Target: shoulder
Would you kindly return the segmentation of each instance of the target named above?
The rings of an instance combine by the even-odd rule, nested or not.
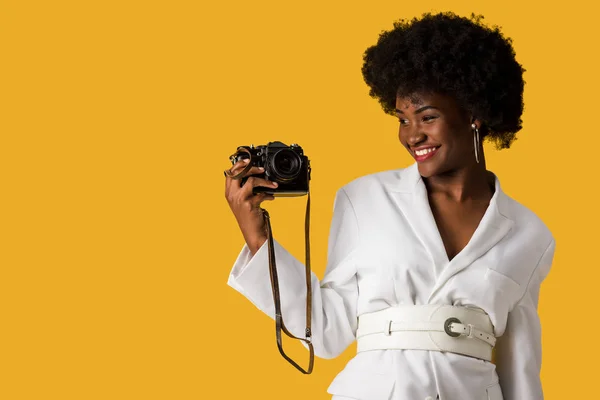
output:
[[[556,245],[555,239],[550,229],[536,213],[526,206],[512,198],[505,196],[506,200],[507,209],[509,209],[513,220],[513,242],[520,243],[526,257],[530,259],[530,268],[526,268],[530,275],[528,286],[535,284],[539,285],[549,274],[553,261]]]
[[[556,245],[554,236],[549,228],[539,216],[529,208],[509,196],[504,195],[504,210],[513,222],[512,243],[521,243],[526,254],[531,260],[532,269],[539,271],[540,282],[548,275],[552,262]]]
[[[338,191],[343,192],[352,200],[370,194],[379,193],[397,185],[406,173],[407,168],[399,168],[397,169],[385,170],[362,175],[351,180],[342,186]]]
[[[517,229],[524,231],[539,238],[547,243],[554,238],[553,237],[552,233],[544,221],[531,209],[504,193],[506,207],[509,211],[510,217],[513,221]]]

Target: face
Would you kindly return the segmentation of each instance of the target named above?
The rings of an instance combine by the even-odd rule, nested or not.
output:
[[[424,93],[408,97],[397,97],[396,102],[396,114],[400,122],[399,135],[400,141],[417,162],[420,174],[424,177],[428,177],[471,166],[476,163],[474,154],[473,133],[471,126],[473,122],[480,128],[479,121],[473,120],[467,112],[461,109],[455,100],[451,97],[435,93],[429,94]]]

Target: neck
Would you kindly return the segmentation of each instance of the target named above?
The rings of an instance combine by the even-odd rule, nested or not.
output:
[[[443,196],[458,202],[463,202],[469,200],[479,200],[484,199],[489,200],[495,191],[495,179],[493,174],[489,171],[487,171],[485,161],[482,153],[479,164],[473,161],[473,164],[454,169],[423,179],[429,195]]]

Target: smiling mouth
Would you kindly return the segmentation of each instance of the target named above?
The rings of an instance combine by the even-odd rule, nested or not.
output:
[[[436,151],[439,147],[439,146],[437,147],[432,147],[424,149],[414,151],[414,153],[418,156],[423,156]]]

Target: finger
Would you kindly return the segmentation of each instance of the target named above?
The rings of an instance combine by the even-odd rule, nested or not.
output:
[[[275,189],[279,185],[275,182],[253,176],[250,176],[247,180],[242,188],[241,187],[242,195],[246,198],[253,195],[253,188],[258,186]]]
[[[264,167],[252,166],[245,172],[241,175],[239,179],[250,176],[255,175],[260,175],[265,173]],[[237,174],[241,172],[245,167],[246,166],[242,166],[242,167],[235,170],[235,174]]]
[[[237,189],[241,187],[241,181],[242,176],[235,179],[230,176],[226,174],[226,192]],[[248,165],[249,159],[242,159],[237,162],[229,169],[229,173],[234,176],[236,175]],[[231,182],[236,181],[236,184]]]
[[[259,175],[264,173],[264,168],[262,167],[253,166],[242,176]]]
[[[243,175],[236,179],[231,178],[227,181],[226,190],[236,192],[242,188],[242,178],[249,177],[253,177],[254,180],[253,175],[257,175],[264,174],[264,167],[251,167],[249,171]],[[247,188],[244,196],[247,197],[250,191]],[[265,182],[270,182],[263,179],[262,185]],[[249,187],[253,187],[252,180]],[[272,185],[267,185],[267,187],[272,187]],[[236,183],[232,183],[232,181],[237,181]],[[245,182],[244,186],[247,184]],[[239,172],[235,172],[235,174]]]
[[[249,161],[248,159],[244,159],[246,160],[241,160],[232,165],[232,166],[230,169],[231,173],[234,175],[238,173],[246,167]]]
[[[261,203],[264,201],[271,201],[275,199],[275,195],[270,194],[262,192],[255,195],[249,200],[251,203],[253,208],[259,208]]]

